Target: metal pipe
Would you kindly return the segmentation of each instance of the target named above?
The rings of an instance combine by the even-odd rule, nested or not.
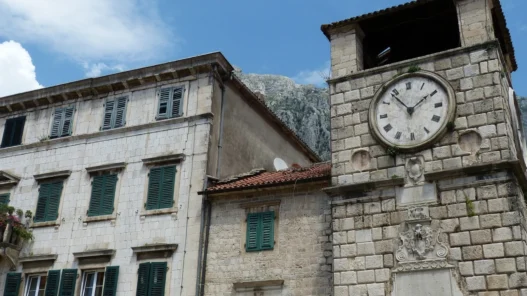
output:
[[[221,166],[221,156],[223,141],[223,136],[224,118],[224,114],[225,110],[224,106],[225,98],[225,86],[221,84],[221,107],[220,124],[219,139],[218,148],[217,163],[216,174],[216,178],[220,178]]]

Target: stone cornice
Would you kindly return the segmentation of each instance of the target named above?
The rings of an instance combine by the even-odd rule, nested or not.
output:
[[[334,186],[332,187],[324,188],[323,191],[330,195],[346,194],[352,192],[363,192],[381,188],[384,187],[396,186],[400,186],[404,185],[404,177],[398,177],[396,178],[387,179],[372,181]]]
[[[35,175],[33,176],[35,180],[36,180],[39,182],[45,181],[51,179],[59,178],[64,179],[70,176],[71,172],[71,170],[63,170],[61,171],[57,171],[40,174]]]
[[[142,162],[146,165],[157,165],[162,164],[175,163],[183,161],[185,159],[185,155],[183,153],[179,153],[177,154],[165,155],[147,158],[142,159]]]
[[[126,163],[124,162],[119,162],[121,163],[116,163],[101,165],[97,166],[87,167],[85,170],[90,174],[104,171],[119,170],[121,170],[125,168],[126,167]]]

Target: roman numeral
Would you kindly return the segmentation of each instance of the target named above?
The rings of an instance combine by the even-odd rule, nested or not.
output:
[[[401,132],[397,132],[395,136],[395,139],[399,140],[402,134]]]
[[[414,133],[411,133],[411,139],[412,141],[415,140],[415,136]]]
[[[388,124],[382,128],[387,132],[389,132],[392,128],[391,124]]]
[[[425,84],[426,83],[423,83],[420,89],[421,90],[422,90]]]
[[[434,115],[431,120],[437,122],[439,122],[440,118],[440,116]]]
[[[399,95],[399,91],[398,93],[397,89],[393,89],[392,92],[393,94],[398,95]]]
[[[437,108],[442,107],[442,102],[438,103],[437,103],[434,105],[436,109]]]
[[[430,95],[431,97],[435,95],[437,92],[437,90],[434,90]]]
[[[406,89],[409,90],[410,90],[412,86],[411,87],[411,82],[407,82],[406,85]]]
[[[387,118],[387,114],[382,114],[381,116],[380,114],[380,119],[382,119]]]
[[[383,101],[382,103],[385,104],[390,105],[390,103],[388,102]]]
[[[426,127],[423,127],[425,132],[426,132],[428,135],[429,131]]]

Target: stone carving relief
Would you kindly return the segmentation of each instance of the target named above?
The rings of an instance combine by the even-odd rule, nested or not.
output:
[[[407,173],[408,181],[409,183],[413,185],[420,184],[424,182],[424,157],[422,156],[414,156],[416,157],[411,157],[407,159],[406,158],[406,163],[405,168]]]
[[[407,210],[406,221],[402,230],[399,234],[399,238],[397,248],[395,252],[395,257],[398,263],[396,271],[420,270],[424,269],[443,268],[448,266],[446,259],[448,252],[448,246],[439,239],[440,235],[440,231],[437,227],[433,227],[429,215],[428,207],[424,206],[410,208]]]

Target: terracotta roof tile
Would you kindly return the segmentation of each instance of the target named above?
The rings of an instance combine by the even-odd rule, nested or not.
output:
[[[306,181],[318,179],[330,178],[331,172],[331,164],[326,162],[324,163],[318,163],[308,167],[292,168],[285,170],[269,172],[262,169],[251,170],[251,172],[236,176],[218,182],[209,187],[204,192],[209,193],[237,190],[241,190],[261,186],[261,187],[284,184],[302,181]]]

